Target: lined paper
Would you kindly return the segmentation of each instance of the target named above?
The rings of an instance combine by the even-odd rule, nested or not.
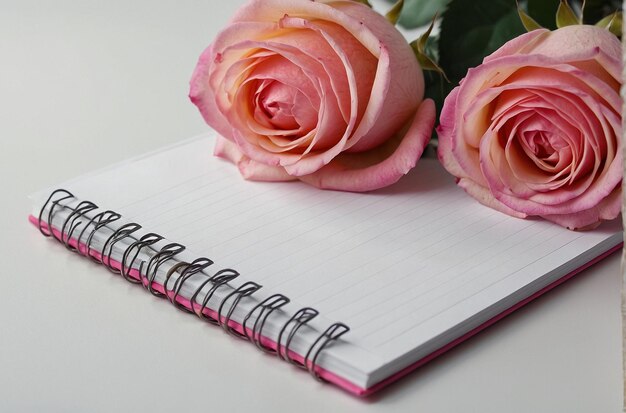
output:
[[[481,206],[455,185],[454,180],[434,159],[423,159],[413,171],[394,186],[367,194],[358,194],[319,190],[298,182],[264,183],[244,181],[233,166],[212,156],[212,138],[202,138],[75,180],[70,186],[77,196],[121,212],[125,217],[188,247],[194,253],[211,258],[221,267],[236,268],[245,278],[261,283],[266,291],[283,293],[299,305],[316,307],[328,320],[342,321],[352,328],[347,340],[384,360],[393,361],[461,325],[467,319],[484,311],[604,242],[616,244],[621,237],[619,227],[612,223],[590,233],[571,232],[545,221],[515,219]]]

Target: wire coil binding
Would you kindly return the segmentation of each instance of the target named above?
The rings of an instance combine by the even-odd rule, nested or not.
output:
[[[138,238],[134,234],[143,228],[140,224],[132,222],[126,223],[113,230],[109,225],[123,218],[120,213],[109,210],[102,211],[89,218],[88,214],[100,208],[91,201],[80,201],[70,192],[64,189],[56,189],[49,196],[40,210],[38,217],[38,229],[44,236],[53,238],[70,250],[103,265],[132,284],[140,284],[154,296],[165,298],[178,309],[195,315],[207,322],[221,327],[229,334],[249,341],[265,353],[275,354],[278,358],[304,369],[320,381],[318,361],[323,350],[350,330],[346,324],[338,322],[331,325],[309,346],[301,362],[292,357],[291,344],[299,330],[320,314],[318,310],[310,307],[300,308],[282,325],[275,344],[266,340],[263,331],[268,318],[276,311],[281,311],[291,300],[283,294],[273,294],[257,304],[245,314],[238,330],[232,322],[232,317],[242,299],[251,296],[263,287],[259,284],[249,280],[235,288],[229,284],[241,274],[232,268],[220,269],[210,276],[202,272],[215,263],[210,258],[200,257],[189,263],[175,258],[187,248],[183,244],[169,243],[156,250],[156,244],[166,239],[157,233],[147,233]],[[181,293],[185,283],[198,273],[205,276],[188,300],[189,305],[184,305]],[[99,252],[92,247],[96,233],[106,228],[112,231]],[[155,287],[158,272],[165,262],[176,261],[166,272],[161,292]],[[212,306],[216,311],[209,310],[209,304],[218,289],[228,286],[233,290]],[[113,259],[115,246],[125,240],[130,243],[123,250],[119,263]],[[52,225],[55,215],[62,209],[70,210],[68,214],[56,229]],[[150,257],[147,261],[141,258],[143,252]],[[76,237],[75,234],[86,219],[88,219]],[[72,202],[79,202],[74,206],[68,206]],[[202,292],[205,296],[199,301]]]

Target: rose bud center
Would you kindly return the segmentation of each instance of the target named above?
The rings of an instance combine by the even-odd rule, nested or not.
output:
[[[255,105],[255,118],[262,123],[268,123],[277,129],[286,130],[291,130],[299,128],[301,126],[294,116],[293,111],[296,96],[298,92],[291,87],[280,82],[264,80],[256,93],[254,101]]]
[[[524,135],[530,135],[530,137],[524,139],[528,148],[535,157],[544,163],[553,167],[557,165],[560,157],[561,150],[567,148],[568,145],[565,142],[560,136],[548,131],[532,131]]]

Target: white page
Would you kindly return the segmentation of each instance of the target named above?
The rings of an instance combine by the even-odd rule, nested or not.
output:
[[[187,245],[189,251],[213,259],[219,267],[234,267],[247,279],[261,283],[266,293],[280,292],[292,298],[291,309],[309,305],[320,311],[325,322],[342,321],[353,329],[344,339],[362,350],[353,362],[362,364],[364,372],[379,369],[404,355],[402,366],[444,344],[451,334],[457,336],[530,294],[538,288],[523,290],[526,286],[558,278],[568,272],[549,272],[573,260],[574,269],[589,259],[575,259],[599,244],[601,249],[607,249],[621,240],[620,228],[615,222],[588,233],[572,232],[545,221],[516,219],[481,206],[461,190],[435,160],[421,159],[416,169],[394,186],[367,194],[321,191],[299,182],[277,183],[246,182],[240,177],[235,167],[212,156],[213,139],[203,138],[189,141],[153,155],[134,160],[76,180],[68,184],[77,197],[93,201],[105,208],[114,210],[173,241]],[[515,294],[515,300],[507,303],[507,298]],[[470,324],[466,320],[481,315]]]

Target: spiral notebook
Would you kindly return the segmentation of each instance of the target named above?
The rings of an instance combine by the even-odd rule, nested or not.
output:
[[[368,395],[402,376],[620,247],[623,233],[618,221],[606,223],[592,232],[572,232],[541,220],[519,220],[483,207],[464,193],[434,159],[422,159],[414,170],[392,187],[365,194],[322,191],[299,182],[269,183],[243,181],[234,166],[212,156],[214,133],[209,133],[32,194],[33,208],[30,220],[43,233],[75,253],[88,257],[154,296],[161,297],[194,316],[258,347],[356,395]],[[102,276],[105,269],[94,268],[94,276]]]

